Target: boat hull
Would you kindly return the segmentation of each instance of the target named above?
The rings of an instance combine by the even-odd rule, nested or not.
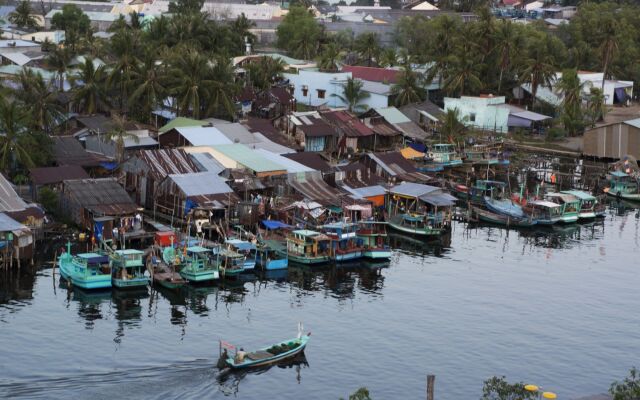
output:
[[[278,260],[274,260],[266,261],[262,267],[266,270],[274,270],[287,269],[288,267],[288,260],[286,259],[276,259]]]
[[[617,193],[607,192],[608,195],[626,200],[638,202],[640,201],[640,193],[631,194],[623,193]]]
[[[183,278],[190,282],[204,282],[219,279],[219,273],[217,270],[193,272],[188,271],[183,269],[180,274]]]
[[[236,364],[233,358],[229,358],[225,361],[229,367],[236,370],[262,367],[274,364],[287,359],[292,358],[304,351],[309,340],[309,336],[304,336],[301,338],[282,342],[277,344],[278,345],[289,343],[293,341],[299,341],[300,345],[289,351],[260,360],[244,362],[240,364]],[[266,349],[262,349],[262,351],[266,351]]]
[[[392,253],[390,249],[369,249],[363,251],[363,257],[371,259],[390,259],[392,255]]]
[[[353,260],[358,259],[363,257],[363,252],[359,250],[355,251],[342,253],[335,254],[333,257],[333,261],[338,262],[344,262]]]
[[[400,225],[400,224],[389,222],[389,226],[394,229],[400,232],[407,233],[414,235],[425,236],[438,236],[445,232],[445,228],[435,228],[431,227],[419,228],[412,228]]]
[[[299,256],[294,254],[288,253],[288,260],[295,263],[309,265],[322,264],[330,262],[331,260],[329,256],[325,256],[311,257]],[[278,253],[284,257],[286,253],[282,255],[279,251]]]
[[[91,290],[112,288],[112,281],[111,274],[100,274],[87,277],[74,274],[71,270],[72,267],[63,262],[59,262],[59,269],[61,276],[74,286],[84,289]]]
[[[131,289],[143,287],[149,284],[149,277],[139,277],[141,278],[125,279],[127,280],[116,278],[112,278],[112,286],[121,289]]]

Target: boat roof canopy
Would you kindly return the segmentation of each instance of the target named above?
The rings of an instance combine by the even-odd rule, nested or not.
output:
[[[262,223],[264,227],[270,230],[281,229],[289,229],[293,227],[281,221],[273,220],[263,220]]]
[[[549,193],[545,195],[545,197],[556,198],[560,198],[563,202],[568,203],[578,202],[580,200],[575,196],[570,194],[562,193]]]
[[[537,205],[543,207],[552,208],[556,208],[560,207],[560,205],[556,203],[550,201],[542,200],[535,200],[530,203],[530,204]]]
[[[227,239],[224,243],[229,244],[238,249],[243,251],[247,250],[251,250],[256,248],[255,244],[254,244],[250,242],[238,239]]]
[[[193,253],[199,253],[208,252],[211,250],[201,246],[192,246],[187,248],[187,251]]]
[[[562,191],[561,193],[572,195],[578,198],[578,199],[587,201],[596,199],[596,197],[586,192],[577,190],[568,190],[566,191]]]
[[[144,252],[139,250],[133,249],[124,249],[122,250],[116,250],[115,252],[120,255],[143,255],[144,253]]]
[[[622,171],[613,171],[609,174],[615,177],[625,177],[629,176],[628,174]]]

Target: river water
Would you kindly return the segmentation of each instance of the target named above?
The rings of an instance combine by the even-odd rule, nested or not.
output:
[[[67,289],[50,268],[24,273],[19,280],[3,280],[0,291],[0,397],[37,399],[42,398],[112,399],[116,398],[193,399],[236,397],[242,399],[338,399],[366,385],[374,399],[424,399],[426,374],[435,374],[437,399],[479,399],[483,380],[495,375],[506,375],[509,380],[531,382],[558,393],[561,399],[605,392],[612,381],[624,377],[631,366],[640,364],[640,275],[638,271],[640,223],[636,209],[611,208],[604,221],[545,231],[519,232],[484,226],[468,228],[463,224],[454,224],[449,247],[431,246],[402,237],[389,238],[397,249],[389,265],[353,265],[342,268],[289,267],[289,271],[258,277],[248,273],[240,283],[193,289],[179,297],[153,290],[128,294],[119,292],[94,294]],[[302,321],[313,334],[305,357],[290,364],[250,373],[221,375],[215,366],[220,338],[252,350],[295,335],[297,322]]]

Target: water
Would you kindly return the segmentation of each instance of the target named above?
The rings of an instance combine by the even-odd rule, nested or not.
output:
[[[0,398],[111,398],[192,399],[236,397],[242,399],[338,399],[366,385],[375,399],[425,398],[426,373],[435,374],[437,399],[474,399],[480,396],[483,380],[495,375],[506,375],[510,381],[528,381],[557,392],[564,399],[605,392],[612,381],[624,377],[631,366],[639,364],[640,336],[638,247],[640,225],[635,209],[618,213],[613,209],[602,223],[572,226],[561,230],[527,233],[488,227],[468,228],[456,223],[449,248],[430,247],[400,237],[391,238],[400,247],[387,267],[355,266],[348,268],[290,268],[287,273],[259,278],[248,275],[242,285],[200,288],[180,297],[150,290],[135,294],[91,294],[65,289],[49,268],[0,285]],[[220,375],[215,366],[220,338],[251,348],[260,347],[295,335],[297,321],[303,321],[312,338],[303,361],[254,373]]]

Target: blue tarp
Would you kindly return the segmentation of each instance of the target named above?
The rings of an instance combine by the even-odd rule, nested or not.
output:
[[[118,167],[118,163],[116,162],[101,162],[100,165],[104,168],[108,170],[113,170],[117,168]]]
[[[253,243],[241,240],[235,239],[229,239],[225,241],[226,244],[230,244],[237,249],[241,251],[252,250],[256,248],[256,247]]]
[[[427,148],[426,145],[419,143],[417,143],[413,142],[415,143],[409,143],[409,147],[410,147],[413,149],[422,153],[426,153]]]
[[[284,228],[293,228],[293,227],[280,221],[272,220],[263,220],[262,223],[266,228],[272,230]]]

